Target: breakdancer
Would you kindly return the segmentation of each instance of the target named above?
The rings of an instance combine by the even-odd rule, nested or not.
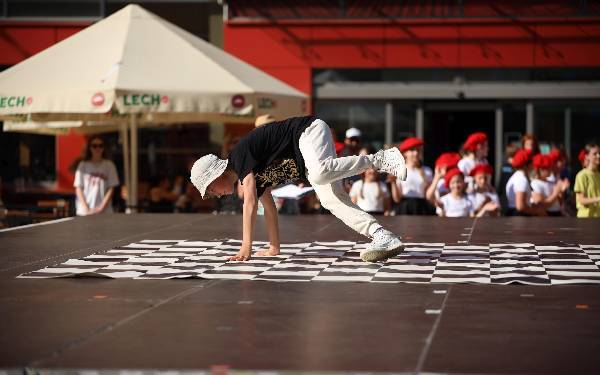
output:
[[[360,254],[361,260],[373,262],[386,259],[400,253],[403,248],[400,238],[382,227],[373,216],[363,211],[353,203],[343,187],[341,180],[362,173],[370,168],[394,175],[401,180],[406,180],[406,169],[404,159],[396,147],[386,150],[381,150],[372,155],[350,156],[337,158],[330,128],[324,121],[313,116],[291,118],[267,124],[256,128],[240,140],[231,152],[227,160],[223,160],[212,154],[205,155],[196,161],[191,170],[191,181],[204,198],[232,194],[234,183],[239,180],[242,185],[244,197],[243,208],[243,237],[240,251],[229,260],[244,261],[251,257],[253,232],[259,198],[263,205],[270,243],[269,249],[257,252],[258,256],[276,256],[280,250],[277,210],[270,192],[264,192],[271,187],[301,179],[308,179],[324,207],[358,233],[372,238],[372,242]]]

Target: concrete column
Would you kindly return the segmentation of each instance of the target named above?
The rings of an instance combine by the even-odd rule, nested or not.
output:
[[[571,129],[572,131],[571,124],[571,109],[572,108],[569,107],[565,108],[564,119],[564,145],[566,153],[569,158],[571,157]]]
[[[503,110],[501,105],[498,105],[495,110],[495,152],[494,181],[497,190],[499,186],[499,184],[503,159],[503,142]]]
[[[385,144],[391,145],[392,144],[396,141],[398,141],[393,139],[393,106],[392,102],[386,102],[385,107]]]
[[[534,128],[534,106],[532,102],[531,101],[527,101],[526,106],[526,133],[533,134],[535,133]]]
[[[417,106],[416,113],[416,123],[415,127],[416,137],[423,139],[424,137],[424,111],[423,104],[421,103]]]

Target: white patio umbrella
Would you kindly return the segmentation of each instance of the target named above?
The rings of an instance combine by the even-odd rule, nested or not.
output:
[[[158,124],[217,121],[239,123],[253,122],[256,116],[268,113],[280,118],[306,114],[308,97],[301,92],[161,18],[136,5],[129,5],[121,10],[59,43],[0,73],[0,120],[7,120],[3,128],[8,131],[59,133],[60,129],[77,128],[89,132],[121,129],[126,137],[128,127],[131,132],[131,179],[129,173],[128,151],[124,150],[125,177],[131,205],[137,205],[137,127]]]

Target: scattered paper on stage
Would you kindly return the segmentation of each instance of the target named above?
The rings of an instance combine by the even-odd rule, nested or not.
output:
[[[306,194],[315,190],[311,187],[300,187],[294,184],[290,184],[279,188],[273,189],[271,193],[272,193],[273,197],[277,198],[290,199],[299,199]]]

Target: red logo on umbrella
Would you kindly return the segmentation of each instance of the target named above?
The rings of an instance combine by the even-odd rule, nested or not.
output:
[[[232,97],[232,103],[233,107],[238,108],[243,107],[245,103],[245,100],[243,96],[241,95],[236,95]]]
[[[167,104],[169,101],[169,97],[165,95],[164,94],[161,98],[161,102],[165,104]]]
[[[94,94],[91,100],[92,104],[95,106],[101,106],[104,104],[105,100],[103,93],[97,93],[95,94]]]
[[[32,97],[28,97],[26,100],[27,105],[31,105],[33,101],[33,98]]]

